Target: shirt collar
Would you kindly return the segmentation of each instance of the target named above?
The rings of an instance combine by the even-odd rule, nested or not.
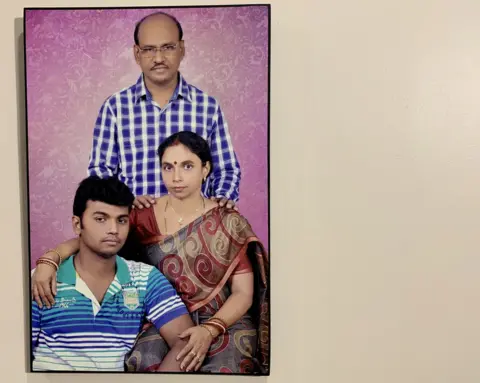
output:
[[[76,272],[73,260],[76,255],[67,258],[61,265],[57,273],[57,281],[66,284],[76,286]],[[126,262],[122,257],[116,256],[116,271],[115,280],[123,287],[124,285],[128,286],[132,284],[132,283],[128,266]]]
[[[179,71],[179,80],[176,88],[172,96],[171,100],[178,99],[180,97],[186,99],[192,103],[192,100],[187,81],[186,81]],[[134,103],[136,103],[143,98],[151,99],[151,95],[146,86],[144,81],[144,77],[143,72],[139,77],[134,87]]]
[[[177,97],[181,96],[191,102],[192,102],[192,100],[188,84],[184,77],[179,73],[179,81],[175,92],[174,95],[177,94]]]

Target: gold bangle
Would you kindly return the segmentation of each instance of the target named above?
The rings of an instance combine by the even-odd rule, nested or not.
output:
[[[210,320],[206,320],[208,321],[204,322],[205,325],[208,325],[213,327],[220,331],[221,334],[224,334],[226,332],[226,328],[222,325],[215,321]]]
[[[41,263],[44,263],[49,264],[53,266],[57,269],[58,269],[59,265],[54,261],[47,258],[44,258],[40,257],[36,262],[37,265]]]
[[[46,264],[51,266],[55,268],[56,271],[58,271],[59,266],[53,261],[49,259],[43,258],[39,258],[36,262],[37,267],[40,264]]]
[[[216,338],[212,331],[211,330],[208,326],[209,325],[204,324],[200,324],[199,326],[205,329],[209,332],[213,339],[215,339]]]
[[[51,249],[47,250],[44,254],[45,255],[50,252],[52,252],[58,255],[59,259],[59,263],[60,265],[63,261],[61,254],[55,249]]]
[[[225,321],[224,321],[218,317],[212,316],[209,320],[217,323],[221,325],[226,329],[228,328],[228,327]]]

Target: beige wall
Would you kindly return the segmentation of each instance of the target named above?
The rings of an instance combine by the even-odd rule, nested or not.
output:
[[[480,245],[480,34],[480,3],[476,1],[404,1],[368,0],[361,1],[275,0],[273,7],[271,156],[272,164],[272,300],[273,354],[271,378],[256,381],[349,383],[478,382],[480,378],[479,349],[480,333]],[[3,246],[0,326],[3,330],[0,351],[0,382],[114,382],[209,382],[214,378],[175,376],[106,376],[26,375],[24,285],[19,281],[26,277],[25,242],[22,238],[23,162],[18,160],[23,94],[17,91],[15,48],[21,28],[22,6],[129,5],[124,1],[64,2],[21,0],[1,8],[2,59],[1,63],[2,120],[0,158],[3,165],[0,238]],[[244,382],[240,377],[230,377],[229,382]],[[144,5],[163,2],[143,1]],[[216,382],[228,380],[217,376]]]

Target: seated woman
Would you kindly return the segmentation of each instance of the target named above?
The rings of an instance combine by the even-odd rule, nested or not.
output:
[[[167,196],[158,198],[152,206],[141,209],[133,209],[130,218],[130,239],[119,255],[156,266],[173,285],[187,306],[196,325],[179,336],[190,340],[178,356],[179,360],[183,358],[182,367],[185,371],[267,374],[269,370],[269,327],[268,256],[246,219],[234,210],[219,206],[214,202],[203,197],[201,187],[211,171],[212,158],[207,142],[196,134],[184,131],[170,136],[158,149],[162,177],[169,192]],[[168,346],[153,326],[147,323],[142,330],[134,347],[126,359],[126,370],[131,371],[154,371],[168,351]],[[52,304],[55,287],[55,269],[46,264],[39,264],[33,276],[32,293],[38,304]],[[70,239],[42,256],[59,262],[78,251],[78,239]]]

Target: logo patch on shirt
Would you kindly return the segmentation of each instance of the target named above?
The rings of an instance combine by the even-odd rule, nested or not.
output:
[[[136,288],[129,288],[123,290],[124,306],[131,310],[135,310],[139,305],[139,300],[138,293]]]
[[[64,298],[62,297],[57,303],[59,308],[63,308],[67,309],[70,305],[72,305],[76,303],[76,301],[75,297],[68,299],[70,298]]]

